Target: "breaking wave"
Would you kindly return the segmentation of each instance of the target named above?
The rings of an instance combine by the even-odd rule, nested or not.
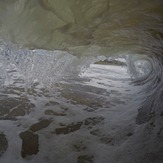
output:
[[[48,162],[75,162],[130,163],[162,162],[163,140],[163,108],[163,55],[162,6],[162,2],[158,0],[154,2],[152,0],[147,2],[111,0],[89,0],[85,1],[75,0],[15,0],[11,1],[7,0],[5,1],[0,1],[0,43],[0,139],[3,141],[0,144],[0,162],[8,162],[37,162],[41,163]]]

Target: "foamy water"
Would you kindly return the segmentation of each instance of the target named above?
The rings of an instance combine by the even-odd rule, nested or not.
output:
[[[121,1],[115,0],[89,1],[62,0],[58,1],[34,0],[36,1],[24,0],[20,1],[16,0],[12,1],[0,1],[0,48],[0,162],[5,163],[68,163],[162,163],[163,159],[163,125],[162,94],[163,90],[162,77],[162,2],[158,0],[154,2],[152,1]]]

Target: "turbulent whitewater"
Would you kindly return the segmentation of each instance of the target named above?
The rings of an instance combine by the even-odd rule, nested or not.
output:
[[[0,0],[0,162],[5,163],[87,163],[163,163],[163,157],[163,47],[163,2],[160,0],[145,0],[143,1],[135,0],[34,0]]]

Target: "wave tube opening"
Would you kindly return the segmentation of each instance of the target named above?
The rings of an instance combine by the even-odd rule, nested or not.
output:
[[[162,75],[163,67],[163,60],[162,56],[163,48],[163,41],[162,20],[163,16],[162,7],[163,4],[161,0],[154,1],[150,0],[141,2],[132,0],[128,1],[114,0],[89,0],[85,1],[77,0],[6,0],[0,2],[0,162],[27,163],[51,163],[55,162],[60,163],[82,163],[86,162],[93,163],[163,163],[163,111],[162,107],[163,103],[163,79]]]

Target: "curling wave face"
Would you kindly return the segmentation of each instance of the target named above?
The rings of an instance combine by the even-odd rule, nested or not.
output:
[[[74,163],[78,162],[127,163],[137,163],[156,162],[161,163],[163,159],[162,153],[163,149],[163,76],[163,39],[162,23],[163,15],[162,8],[163,4],[161,0],[154,1],[150,0],[141,2],[132,0],[128,1],[112,0],[24,0],[0,1],[0,116],[0,138],[2,142],[0,145],[0,162],[7,162],[37,162],[41,163],[48,162],[70,162]]]

